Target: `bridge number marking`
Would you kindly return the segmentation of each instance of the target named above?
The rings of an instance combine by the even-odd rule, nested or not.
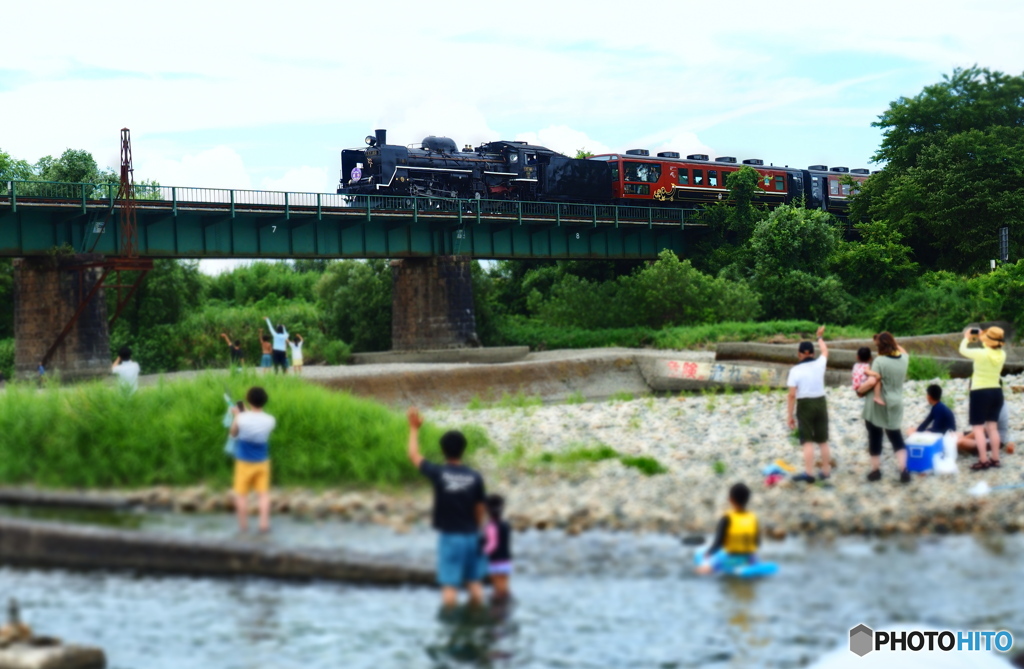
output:
[[[578,232],[574,234],[576,239],[580,239],[580,235]]]
[[[273,225],[272,228],[272,233],[276,233],[276,225]]]

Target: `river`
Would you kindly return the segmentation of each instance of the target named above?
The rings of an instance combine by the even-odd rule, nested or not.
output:
[[[382,588],[323,583],[285,583],[259,579],[219,579],[0,567],[0,593],[18,598],[25,618],[39,632],[105,648],[112,669],[203,667],[228,669],[346,667],[388,668],[495,667],[568,668],[803,667],[847,641],[849,628],[862,622],[874,627],[908,622],[952,629],[1007,629],[1017,637],[1024,632],[1024,587],[1018,574],[1024,539],[1017,536],[961,536],[820,541],[795,539],[767,544],[763,557],[780,563],[779,575],[759,582],[694,577],[688,568],[690,551],[674,537],[590,532],[574,538],[553,531],[516,534],[517,571],[513,579],[516,604],[501,610],[439,612],[437,592],[426,588]],[[270,541],[321,548],[339,545],[432,562],[433,535],[423,527],[401,536],[381,527],[279,517]],[[158,514],[77,514],[75,521],[210,537],[232,534],[231,517]],[[39,516],[6,508],[1,513]]]

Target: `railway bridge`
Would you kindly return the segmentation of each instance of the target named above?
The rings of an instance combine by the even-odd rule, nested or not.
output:
[[[33,373],[41,362],[71,378],[105,372],[108,364],[108,322],[114,321],[137,285],[109,281],[125,270],[133,270],[139,279],[155,258],[391,258],[394,286],[392,346],[398,350],[459,347],[476,340],[468,264],[471,259],[651,259],[665,248],[681,255],[691,209],[496,200],[472,200],[134,185],[134,200],[119,199],[118,183],[101,184],[12,181],[0,183],[0,256],[17,258],[15,297],[16,365],[21,375]],[[107,315],[104,289],[118,290],[117,310]],[[126,242],[135,251],[125,258]]]

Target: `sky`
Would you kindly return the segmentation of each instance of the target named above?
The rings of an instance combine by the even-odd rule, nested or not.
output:
[[[452,137],[459,146],[500,139],[524,139],[569,154],[583,147],[595,153],[640,148],[762,159],[768,164],[868,167],[882,135],[870,124],[899,96],[913,96],[957,67],[982,66],[1015,74],[1024,73],[1024,1],[992,0],[987,3],[901,0],[824,3],[652,1],[638,4],[606,1],[430,2],[199,2],[153,3],[56,1],[5,6],[0,54],[0,150],[31,162],[70,148],[90,150],[102,166],[118,166],[120,128],[131,128],[136,179],[153,179],[164,185],[332,192],[338,184],[341,149],[361,146],[375,128],[387,128],[389,143],[411,144],[430,134]]]

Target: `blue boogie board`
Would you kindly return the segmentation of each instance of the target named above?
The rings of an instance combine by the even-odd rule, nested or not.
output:
[[[771,576],[778,572],[778,564],[771,562],[756,562],[752,563],[737,560],[731,561],[724,551],[720,550],[709,558],[714,567],[714,574],[747,579]],[[696,550],[694,556],[694,564],[698,567],[704,565],[707,559],[703,556],[706,549],[702,547]]]

